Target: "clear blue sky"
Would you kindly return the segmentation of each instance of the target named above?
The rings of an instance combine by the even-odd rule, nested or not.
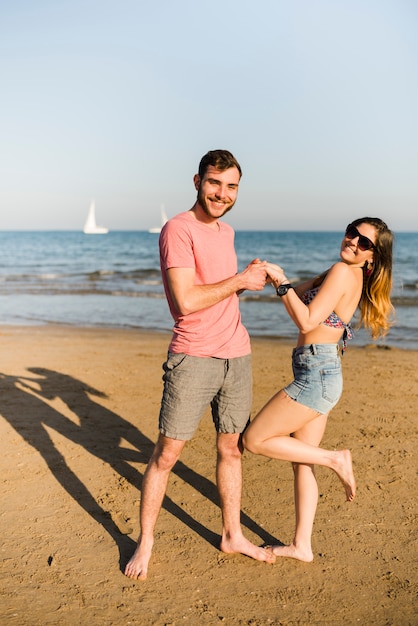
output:
[[[95,198],[98,222],[112,229],[146,229],[159,223],[160,204],[164,203],[169,217],[192,206],[195,196],[192,179],[201,156],[209,149],[226,148],[233,152],[244,169],[237,203],[227,220],[237,229],[342,229],[349,220],[368,214],[380,216],[395,230],[418,230],[418,3],[414,0],[182,0],[0,0],[0,229],[82,229],[91,198]]]

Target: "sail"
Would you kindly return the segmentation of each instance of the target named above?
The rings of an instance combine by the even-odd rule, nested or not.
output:
[[[92,201],[89,210],[88,215],[84,227],[83,232],[86,234],[107,234],[108,232],[107,228],[101,226],[97,226],[96,222],[95,211],[95,203],[96,202]]]
[[[150,228],[148,232],[153,233],[160,233],[162,228],[166,223],[168,220],[167,214],[166,213],[164,204],[161,204],[161,225],[160,227],[156,227]]]

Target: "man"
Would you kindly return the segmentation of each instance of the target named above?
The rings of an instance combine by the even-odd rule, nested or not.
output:
[[[187,440],[191,439],[207,406],[211,404],[213,420],[217,431],[217,484],[222,514],[222,534],[220,548],[225,553],[241,553],[261,561],[274,562],[270,552],[253,544],[243,536],[240,521],[240,511],[242,480],[241,459],[242,455],[241,434],[249,420],[252,396],[251,348],[248,333],[241,322],[238,294],[245,289],[262,290],[266,282],[265,262],[254,261],[238,274],[233,228],[219,220],[231,209],[236,201],[241,174],[241,167],[232,154],[224,149],[207,152],[201,161],[193,182],[199,195],[193,207],[169,220],[160,234],[160,256],[163,281],[168,304],[175,323],[164,371],[164,387],[159,420],[160,435],[144,475],[140,508],[140,534],[137,547],[124,572],[129,578],[145,580],[152,551],[154,531],[165,493],[170,472],[179,458]]]

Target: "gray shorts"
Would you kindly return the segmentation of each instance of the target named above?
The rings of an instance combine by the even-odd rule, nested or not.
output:
[[[339,346],[335,344],[312,344],[293,349],[292,360],[294,379],[284,390],[294,400],[325,415],[337,404],[342,392],[343,384]]]
[[[251,355],[229,359],[195,357],[184,354],[169,353],[167,360],[163,365],[164,373],[163,377],[164,385],[159,421],[160,432],[168,437],[180,440],[187,440],[191,439],[199,424],[201,417],[210,404],[212,416],[217,432],[222,433],[242,433],[248,423],[252,405],[252,378]]]

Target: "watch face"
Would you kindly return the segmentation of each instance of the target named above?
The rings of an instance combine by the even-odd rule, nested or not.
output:
[[[290,284],[279,285],[277,292],[279,296],[283,296],[286,295],[291,286]]]

